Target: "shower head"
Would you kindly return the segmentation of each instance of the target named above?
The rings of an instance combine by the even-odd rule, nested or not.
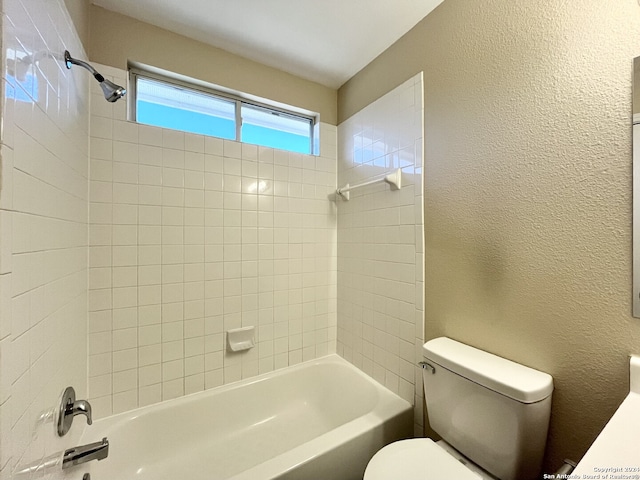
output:
[[[107,101],[112,103],[123,97],[126,93],[126,89],[106,79],[89,64],[86,62],[73,58],[67,50],[65,50],[64,57],[67,69],[70,69],[72,65],[78,65],[90,71],[94,77],[100,84],[100,86]]]
[[[112,82],[105,78],[100,84],[100,86],[107,101],[112,103],[116,101],[122,97],[126,94],[126,89]]]

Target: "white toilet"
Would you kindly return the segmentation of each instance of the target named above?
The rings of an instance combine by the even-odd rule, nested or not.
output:
[[[423,372],[424,390],[430,427],[444,439],[436,443],[428,438],[417,438],[395,442],[383,448],[372,457],[365,471],[364,480],[465,480],[480,479],[525,480],[535,479],[540,472],[545,446],[550,414],[553,381],[550,375],[513,362],[442,336],[423,345]]]

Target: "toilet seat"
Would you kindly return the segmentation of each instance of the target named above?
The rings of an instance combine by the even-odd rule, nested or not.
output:
[[[452,479],[461,480],[478,480],[482,477],[465,466],[429,438],[417,438],[395,442],[384,447],[373,456],[366,468],[363,480],[448,480]]]

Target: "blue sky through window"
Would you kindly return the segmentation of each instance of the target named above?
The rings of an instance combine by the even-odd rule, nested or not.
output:
[[[172,129],[186,131],[198,134],[220,137],[226,139],[235,139],[235,121],[222,118],[211,115],[143,101],[138,101],[137,106],[137,122]]]

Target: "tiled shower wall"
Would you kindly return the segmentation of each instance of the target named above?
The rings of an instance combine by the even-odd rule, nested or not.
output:
[[[402,190],[393,191],[385,182],[350,191],[350,201],[338,200],[338,353],[396,393],[415,405],[416,433],[422,436],[422,376],[416,362],[420,360],[423,340],[423,198],[422,194],[423,150],[423,99],[422,74],[418,74],[347,120],[338,127],[339,144],[338,185],[363,183],[402,168]]]
[[[44,2],[4,0],[2,4],[2,121],[0,158],[0,478],[62,478],[60,467],[50,470],[43,468],[22,477],[19,472],[60,457],[62,450],[76,444],[85,423],[79,420],[64,439],[56,437],[48,412],[58,404],[59,395],[66,386],[73,384],[80,399],[87,395],[87,324],[86,320],[87,284],[89,75],[80,69],[67,70],[61,60],[65,48],[82,59],[84,51],[62,1],[52,0]],[[79,478],[73,473],[64,478]]]
[[[304,155],[127,122],[125,101],[112,105],[99,100],[100,92],[94,85],[91,118],[89,356],[89,393],[98,416],[105,416],[231,382],[334,352],[336,339],[336,210],[330,196],[336,187],[336,127],[321,124],[321,156]],[[230,353],[225,346],[227,329],[255,325],[257,347],[244,353]],[[126,72],[103,66],[96,67],[119,84],[126,84]]]

